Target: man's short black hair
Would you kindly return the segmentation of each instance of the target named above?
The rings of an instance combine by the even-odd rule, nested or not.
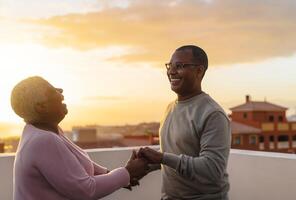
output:
[[[187,50],[191,50],[192,52],[193,57],[193,61],[198,63],[199,64],[204,66],[205,70],[206,71],[208,67],[208,60],[207,55],[203,49],[197,46],[193,45],[186,45],[182,46],[176,49],[176,51]]]

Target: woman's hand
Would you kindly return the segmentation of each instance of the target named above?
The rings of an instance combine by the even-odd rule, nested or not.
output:
[[[149,170],[148,164],[146,160],[142,158],[138,158],[135,150],[133,150],[132,154],[125,167],[126,168],[130,175],[130,186],[132,186],[139,185],[138,179],[139,180],[147,174]]]

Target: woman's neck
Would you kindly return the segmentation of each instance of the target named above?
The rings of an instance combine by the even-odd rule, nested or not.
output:
[[[44,130],[53,132],[57,134],[59,134],[59,130],[58,125],[42,122],[38,122],[34,123],[30,123],[37,128]]]

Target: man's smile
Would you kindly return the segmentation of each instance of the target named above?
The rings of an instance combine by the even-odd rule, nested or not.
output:
[[[169,78],[171,85],[175,86],[179,84],[180,84],[180,83],[182,79],[183,78],[171,77]]]

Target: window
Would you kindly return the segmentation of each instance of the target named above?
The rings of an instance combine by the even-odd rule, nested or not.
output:
[[[280,149],[284,149],[289,148],[289,141],[288,143],[289,139],[289,136],[287,135],[282,135],[278,136],[278,146],[276,146]]]
[[[243,113],[243,118],[246,119],[247,119],[247,113]]]
[[[265,149],[264,138],[265,140],[264,136],[260,135],[262,136],[259,136],[259,148],[260,150],[264,150]]]
[[[274,120],[274,116],[269,116],[269,122],[273,122]]]
[[[250,136],[249,137],[249,144],[253,145],[257,144],[257,136],[256,135],[252,135]]]
[[[234,136],[233,139],[233,144],[236,145],[240,145],[241,143],[241,137],[239,136]]]
[[[269,136],[269,140],[270,142],[274,142],[274,136]]]
[[[296,148],[296,135],[293,135],[292,138],[292,147],[295,148]]]
[[[259,138],[259,142],[262,143],[264,142],[264,136],[260,136]]]
[[[278,119],[279,122],[283,122],[283,116],[279,116]]]
[[[279,136],[278,137],[278,141],[281,142],[287,142],[289,139],[288,135],[281,135]]]

